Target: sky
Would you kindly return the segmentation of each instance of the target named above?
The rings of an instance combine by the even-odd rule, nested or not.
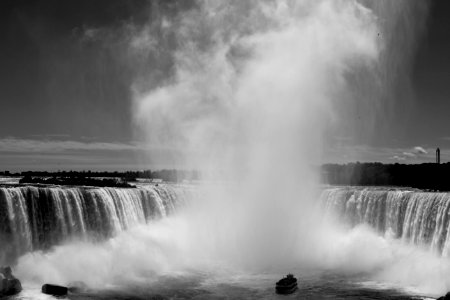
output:
[[[154,43],[164,43],[164,50],[175,47],[174,37],[151,28],[148,40],[139,39],[141,45],[132,39],[132,35],[145,33],[146,24],[154,22],[164,27],[164,16],[173,16],[196,5],[193,1],[92,0],[2,0],[0,7],[0,170],[105,170],[119,170],[176,167],[176,155],[167,155],[167,150],[143,142],[142,133],[137,129],[132,116],[133,89],[143,76],[155,87],[170,74],[172,66],[169,51],[157,53],[144,51]],[[404,52],[411,53],[404,71],[396,81],[397,88],[392,94],[386,114],[375,117],[373,133],[366,139],[363,134],[335,135],[327,137],[330,142],[324,153],[324,162],[379,161],[386,163],[408,163],[433,162],[436,148],[440,146],[442,161],[450,161],[450,0],[429,0],[427,13],[413,16],[412,23],[424,26],[413,26],[417,31],[415,43]],[[403,47],[401,33],[392,37],[392,44],[399,48]],[[369,116],[354,115],[362,125]]]

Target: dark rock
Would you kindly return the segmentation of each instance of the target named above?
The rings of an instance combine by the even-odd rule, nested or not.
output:
[[[22,287],[20,281],[17,279],[3,279],[3,289],[4,290],[0,291],[0,296],[6,296],[15,295],[21,292],[22,291]]]
[[[19,293],[22,291],[22,287],[20,281],[13,276],[11,267],[7,266],[8,267],[4,267],[0,268],[0,274],[2,274],[2,278],[4,275],[4,278],[1,279],[2,281],[0,285],[2,287],[0,290],[0,296],[5,296],[14,295]]]
[[[450,300],[450,292],[449,292],[444,296],[442,296],[437,299],[438,300]]]
[[[44,284],[42,287],[42,293],[50,295],[58,296],[62,296],[67,295],[68,291],[68,289],[67,287],[50,284]]]

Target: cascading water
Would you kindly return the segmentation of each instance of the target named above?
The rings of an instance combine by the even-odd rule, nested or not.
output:
[[[64,187],[35,187],[31,186],[9,187],[0,187],[0,251],[0,264],[12,261],[20,255],[30,251],[45,249],[71,239],[94,240],[99,240],[111,237],[138,224],[143,224],[171,214],[185,199],[187,195],[187,189],[174,185],[145,185],[135,189]]]
[[[384,235],[407,242],[424,246],[446,257],[450,255],[450,219],[449,215],[450,203],[450,193],[436,193],[402,189],[364,188],[344,187],[328,188],[322,194],[321,198],[326,212],[328,216],[332,215],[352,226],[360,224],[368,224]]]

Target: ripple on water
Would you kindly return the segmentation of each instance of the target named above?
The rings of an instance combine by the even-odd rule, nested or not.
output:
[[[84,300],[140,300],[149,299],[153,300],[184,299],[202,300],[229,299],[353,299],[369,300],[374,299],[408,300],[413,299],[434,299],[419,295],[378,282],[367,280],[362,276],[347,277],[337,274],[318,273],[306,276],[299,276],[299,290],[292,295],[278,295],[274,293],[274,283],[279,278],[279,274],[242,274],[226,277],[217,277],[204,273],[196,273],[191,275],[171,276],[163,276],[155,280],[133,284],[127,284],[121,287],[113,287],[83,294],[73,295],[61,299]],[[42,294],[39,286],[29,286],[25,285],[22,293],[8,300],[46,300],[55,299],[54,297]]]

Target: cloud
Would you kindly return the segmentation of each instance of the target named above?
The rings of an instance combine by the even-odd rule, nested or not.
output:
[[[404,157],[395,155],[396,156],[390,157],[390,159],[399,161],[403,161],[407,158]]]
[[[412,159],[416,159],[420,157],[422,157],[428,153],[424,148],[420,146],[417,146],[413,148],[412,151],[408,150],[405,149],[402,153],[402,155],[395,155],[389,159],[399,160],[403,160],[402,161],[410,158]]]
[[[0,152],[29,153],[55,153],[72,150],[75,151],[87,151],[94,150],[113,151],[136,150],[145,150],[142,145],[132,143],[128,144],[127,143],[101,142],[88,142],[65,140],[58,140],[46,139],[42,140],[32,139],[19,139],[14,137],[0,138]]]
[[[129,169],[154,168],[160,169],[169,168],[173,168],[180,164],[180,155],[178,149],[174,148],[150,145],[139,142],[106,142],[83,140],[82,141],[53,139],[22,139],[15,137],[0,138],[0,169],[5,168],[13,171],[35,169],[45,170],[66,169],[122,170]]]
[[[70,135],[66,134],[33,134],[28,136],[31,137],[29,138],[36,140],[68,140],[70,139]]]
[[[420,146],[410,147],[380,147],[361,144],[353,145],[350,143],[336,143],[338,144],[333,144],[327,148],[324,154],[323,160],[328,163],[346,163],[358,161],[363,162],[375,162],[392,163],[392,161],[400,161],[404,163],[427,163],[435,161],[434,154],[435,152]],[[445,149],[441,148],[441,160],[445,161],[450,160],[450,152],[447,152]]]
[[[417,146],[415,148],[414,146],[414,151],[418,154],[428,154],[428,153],[423,147]]]
[[[402,154],[407,157],[411,157],[412,159],[412,157],[416,157],[416,154],[409,152],[403,152]]]

